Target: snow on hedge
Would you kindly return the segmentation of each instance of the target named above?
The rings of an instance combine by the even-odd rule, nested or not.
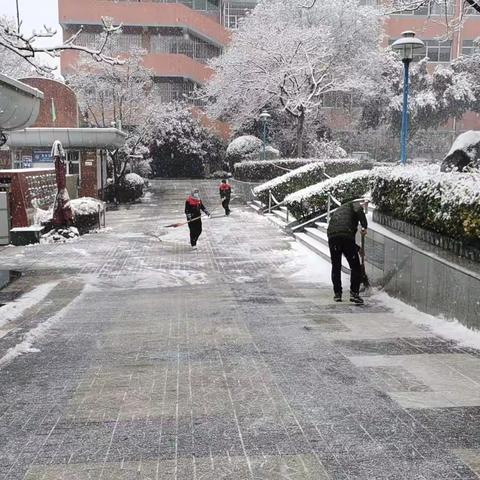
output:
[[[300,218],[313,214],[321,214],[327,211],[329,193],[342,203],[349,201],[356,198],[360,198],[367,194],[370,188],[370,182],[372,174],[372,170],[360,170],[339,175],[339,176],[320,182],[295,192],[287,196],[285,200],[286,205],[295,217]]]
[[[286,195],[300,189],[312,184],[326,179],[324,162],[312,162],[295,169],[271,180],[255,188],[254,192],[261,201],[266,204],[268,200],[269,191],[271,191],[275,198],[279,201],[283,201]]]
[[[372,199],[379,211],[404,221],[455,239],[460,239],[480,246],[480,173],[442,173],[438,166],[417,167],[399,167],[391,169],[380,168],[373,171],[372,180]]]
[[[235,164],[234,169],[234,178],[238,180],[256,182],[270,180],[302,166],[314,162],[318,162],[318,159],[278,159],[280,160],[251,161],[247,161]]]
[[[254,192],[264,203],[268,203],[268,191],[271,190],[276,199],[281,201],[288,195],[311,185],[321,182],[329,177],[334,177],[345,173],[372,168],[372,164],[356,159],[333,159],[320,161],[312,159],[310,163],[271,180],[255,188]]]
[[[323,162],[325,166],[325,173],[330,177],[356,170],[369,169],[373,168],[373,163],[355,159],[348,159],[344,158],[336,159],[330,159],[310,158],[308,159],[298,158],[292,159],[271,160],[263,161],[249,161],[235,164],[235,172],[234,177],[239,180],[256,182],[263,181],[268,181],[280,176],[287,174],[292,171],[308,164]],[[302,188],[316,182],[311,182],[306,185],[299,186]],[[288,193],[295,191],[291,189]]]

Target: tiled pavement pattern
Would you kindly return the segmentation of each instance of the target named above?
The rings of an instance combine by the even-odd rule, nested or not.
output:
[[[0,359],[33,328],[57,314],[57,322],[33,345],[37,349],[0,366],[0,478],[38,480],[241,479],[406,479],[452,480],[477,478],[480,473],[480,357],[398,317],[373,297],[364,309],[331,303],[330,287],[292,278],[295,269],[290,241],[264,219],[237,206],[230,217],[206,221],[199,251],[191,251],[186,241],[186,227],[170,231],[162,226],[182,218],[184,194],[190,189],[190,182],[154,182],[152,196],[142,204],[108,213],[108,231],[83,237],[80,241],[62,245],[1,249],[2,266],[26,271],[23,277],[1,293],[6,299],[46,281],[60,282],[47,298],[10,324],[0,343]],[[218,201],[212,183],[202,182],[210,208]]]

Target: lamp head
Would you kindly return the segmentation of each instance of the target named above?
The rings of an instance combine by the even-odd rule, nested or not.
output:
[[[267,122],[271,117],[271,116],[266,110],[262,111],[262,112],[259,117],[262,122]]]
[[[391,46],[391,48],[399,52],[403,61],[411,61],[413,58],[413,54],[415,49],[423,48],[425,45],[423,41],[415,36],[415,32],[411,31],[406,31],[402,33],[402,37],[396,40]]]

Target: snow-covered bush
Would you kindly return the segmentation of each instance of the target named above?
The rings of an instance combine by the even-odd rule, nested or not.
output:
[[[347,158],[347,152],[341,147],[337,141],[333,140],[327,140],[323,139],[321,140],[314,140],[310,145],[310,150],[315,158],[322,159],[343,158]]]
[[[182,103],[163,104],[154,121],[155,124],[151,136],[148,140],[152,162],[153,174],[158,177],[177,178],[181,177],[194,178],[204,178],[208,169],[215,170],[221,167],[225,148],[222,141],[207,128],[202,125],[200,119],[193,115],[190,107]]]
[[[99,217],[99,211],[104,210],[104,202],[90,197],[83,197],[69,201],[74,215],[74,225],[82,235],[90,230],[98,227]]]
[[[455,239],[460,239],[480,246],[480,174],[466,173],[441,173],[438,166],[398,168],[390,169],[380,168],[373,171],[372,199],[379,211],[404,221]]]
[[[235,164],[234,169],[234,178],[241,181],[247,181],[256,182],[268,180],[275,178],[288,172],[305,165],[314,162],[318,162],[318,159],[278,159],[280,160],[252,161],[248,161]]]
[[[244,135],[233,140],[228,146],[226,152],[226,159],[230,166],[239,162],[251,160],[259,160],[261,153],[263,144],[260,139],[252,135]]]
[[[146,159],[138,161],[133,164],[133,173],[135,173],[139,175],[143,178],[151,178],[152,174],[151,159],[148,160]]]
[[[300,218],[310,216],[313,214],[321,214],[327,211],[329,193],[342,203],[364,196],[369,190],[372,171],[368,170],[361,170],[340,175],[334,178],[329,179],[310,186],[289,195],[285,199],[286,205],[295,217]]]
[[[444,160],[442,164],[442,171],[457,171],[461,172],[470,169],[480,169],[480,131],[469,131],[458,136]]]
[[[137,174],[133,173],[129,173],[120,179],[119,183],[116,187],[111,179],[109,179],[105,193],[106,201],[112,201],[116,200],[121,203],[125,203],[132,202],[142,197],[147,184],[146,180]]]

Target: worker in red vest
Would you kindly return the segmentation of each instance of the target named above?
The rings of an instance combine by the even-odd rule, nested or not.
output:
[[[187,199],[185,205],[185,212],[187,219],[190,232],[190,241],[192,248],[196,248],[197,241],[200,236],[202,232],[202,225],[201,214],[202,210],[208,217],[210,215],[203,203],[200,197],[199,191],[196,187]]]
[[[224,209],[227,216],[230,214],[231,210],[229,209],[229,205],[231,197],[231,192],[232,190],[230,185],[228,184],[226,179],[223,179],[222,182],[219,187],[219,191],[222,202],[222,205]]]

